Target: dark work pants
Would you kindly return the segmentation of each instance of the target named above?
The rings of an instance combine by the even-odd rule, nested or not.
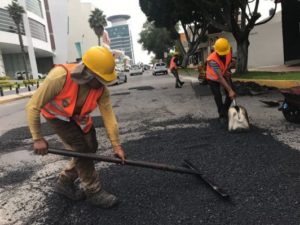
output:
[[[182,81],[180,81],[179,76],[177,70],[178,69],[172,69],[171,72],[174,76],[176,80],[175,83],[175,87],[180,87],[182,85]]]
[[[224,89],[226,95],[224,103],[223,100],[221,92],[221,86],[219,82],[208,80],[208,84],[209,84],[211,90],[214,97],[215,102],[217,106],[220,119],[222,117],[227,118],[228,114],[228,110],[232,102],[232,101],[229,97],[229,95],[226,89]],[[229,84],[232,88],[233,87],[232,82],[233,81],[229,78],[225,80],[229,83]]]
[[[55,132],[62,140],[66,148],[72,151],[86,153],[94,153],[97,151],[98,145],[95,128],[93,126],[88,133],[84,133],[76,123],[73,119],[69,122],[68,122],[57,119],[47,119],[47,121],[51,126]],[[101,188],[101,181],[98,173],[96,173],[93,160],[82,158],[72,158],[67,165],[60,174],[59,179],[69,181],[73,181],[77,178],[80,178],[81,184],[87,193],[93,193],[98,192]]]

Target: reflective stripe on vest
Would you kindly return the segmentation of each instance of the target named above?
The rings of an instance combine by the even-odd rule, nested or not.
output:
[[[175,57],[172,57],[170,63],[170,67],[169,68],[170,70],[178,68],[177,67],[175,60]]]
[[[206,76],[207,79],[210,80],[218,80],[218,76],[210,66],[209,63],[210,61],[214,61],[218,64],[223,76],[228,68],[231,62],[231,51],[230,53],[226,55],[226,59],[225,66],[222,61],[219,57],[216,52],[214,52],[210,54],[207,59]]]
[[[73,115],[76,106],[78,90],[78,84],[71,79],[71,72],[77,64],[67,65],[57,65],[63,67],[67,72],[66,80],[64,85],[60,93],[51,101],[44,106],[41,112],[44,117],[48,119],[59,119],[65,121],[71,121],[71,117],[81,129],[86,133],[89,131],[93,124],[90,114],[97,106],[97,101],[101,96],[103,92],[103,87],[99,89],[90,89],[87,97],[82,107],[81,111],[79,115]]]

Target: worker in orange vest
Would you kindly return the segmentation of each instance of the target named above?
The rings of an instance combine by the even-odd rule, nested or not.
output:
[[[169,68],[171,72],[174,76],[176,80],[175,83],[175,88],[181,88],[183,86],[184,82],[181,81],[179,77],[177,69],[177,65],[179,64],[178,60],[179,60],[178,56],[180,55],[176,52],[175,52],[172,57],[170,61],[170,64]]]
[[[233,88],[232,79],[231,81],[230,73],[228,73],[230,66],[232,58],[231,51],[231,47],[227,39],[223,38],[216,39],[214,46],[214,51],[209,55],[207,59],[206,76],[207,81],[214,96],[214,99],[218,109],[220,123],[225,126],[228,116],[228,111],[233,99],[237,96]],[[224,87],[226,95],[225,101],[223,102],[220,86]]]
[[[87,50],[83,56],[82,61],[78,64],[71,64],[57,65],[50,71],[42,85],[33,95],[26,108],[28,124],[33,138],[33,148],[35,153],[43,155],[48,153],[48,143],[43,136],[41,132],[40,112],[69,150],[87,153],[95,153],[98,148],[98,144],[95,129],[90,113],[98,106],[109,138],[113,148],[115,155],[124,161],[125,159],[125,153],[120,143],[118,125],[115,115],[112,108],[109,91],[106,86],[116,80],[115,65],[115,60],[112,53],[108,49],[103,47],[96,46]],[[60,174],[54,191],[73,200],[83,200],[85,197],[89,203],[100,207],[109,208],[117,204],[117,197],[103,190],[99,175],[96,173],[93,161],[88,159],[78,158],[73,158]],[[76,188],[74,181],[79,178],[83,190]]]

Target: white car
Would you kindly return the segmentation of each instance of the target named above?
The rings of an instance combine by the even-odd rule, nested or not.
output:
[[[136,65],[132,65],[129,71],[129,75],[131,76],[136,75],[142,75],[143,73],[143,68]]]
[[[162,74],[168,74],[168,69],[166,64],[164,63],[155,63],[153,67],[153,75]]]

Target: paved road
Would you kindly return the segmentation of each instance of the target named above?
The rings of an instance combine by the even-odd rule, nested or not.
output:
[[[245,96],[238,99],[238,103],[247,107],[253,127],[250,133],[238,134],[230,134],[220,128],[216,118],[216,110],[207,87],[191,83],[188,79],[182,89],[174,89],[175,83],[171,76],[162,76],[154,77],[148,72],[141,76],[129,77],[127,84],[111,87],[112,101],[119,123],[122,143],[130,159],[135,159],[166,163],[180,166],[185,158],[192,160],[204,174],[227,191],[231,196],[231,202],[224,202],[214,194],[208,187],[192,176],[144,169],[98,163],[97,168],[103,179],[104,188],[117,195],[121,200],[121,205],[111,210],[104,210],[92,207],[85,202],[74,203],[54,194],[53,189],[57,174],[65,164],[67,159],[59,156],[49,155],[44,157],[36,156],[26,150],[31,139],[26,126],[23,108],[28,99],[0,105],[0,122],[1,126],[0,147],[0,224],[131,224],[171,224],[234,224],[238,225],[261,224],[299,224],[300,214],[299,206],[300,192],[300,159],[299,126],[288,124],[276,109],[264,107],[258,100],[263,99],[277,100],[282,97],[276,92],[256,97]],[[99,143],[99,154],[112,155],[110,147],[98,113],[94,113]],[[52,146],[61,147],[61,143],[49,128],[43,123],[43,131]]]

